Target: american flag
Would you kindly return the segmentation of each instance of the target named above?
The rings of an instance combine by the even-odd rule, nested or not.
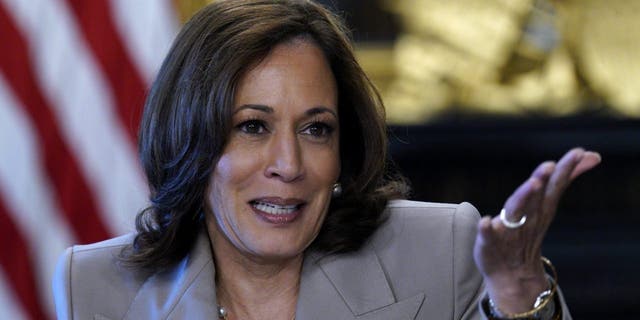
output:
[[[135,214],[147,204],[147,188],[137,159],[136,146],[137,129],[146,92],[176,33],[179,24],[173,0],[0,0],[0,319],[54,319],[54,309],[51,288],[51,278],[58,255],[71,244],[93,242],[132,231]]]

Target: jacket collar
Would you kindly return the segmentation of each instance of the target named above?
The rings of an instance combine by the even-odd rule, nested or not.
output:
[[[202,230],[199,234],[193,249],[182,261],[168,271],[155,274],[148,278],[138,292],[124,318],[125,320],[144,319],[212,319],[217,313],[215,286],[215,268],[212,257],[209,238],[206,231]]]
[[[397,301],[376,254],[373,250],[366,246],[359,251],[348,254],[324,256],[318,253],[312,252],[306,255],[302,270],[300,290],[296,311],[297,319],[414,319],[424,299],[423,293],[402,301]],[[138,292],[124,318],[129,320],[146,318],[161,319],[210,319],[217,314],[215,286],[215,271],[209,239],[206,231],[202,231],[199,236],[192,252],[175,267],[166,272],[156,274],[147,279]]]
[[[401,301],[397,301],[377,256],[373,250],[366,246],[360,250],[347,254],[324,256],[317,253],[311,253],[307,255],[303,268],[301,285],[296,315],[304,315],[304,319],[414,319],[424,299],[424,294],[420,293],[413,297]]]

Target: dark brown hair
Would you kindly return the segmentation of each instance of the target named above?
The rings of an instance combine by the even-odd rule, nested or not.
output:
[[[123,252],[124,263],[144,269],[163,269],[183,258],[191,248],[202,225],[206,205],[205,194],[213,169],[223,150],[229,133],[234,94],[239,80],[249,67],[264,59],[276,45],[300,37],[313,41],[325,54],[337,83],[340,130],[341,183],[344,191],[341,196],[332,200],[326,219],[312,247],[330,254],[357,250],[383,221],[382,214],[388,200],[407,191],[403,180],[388,176],[385,164],[387,145],[383,106],[378,93],[356,61],[347,30],[338,18],[322,6],[306,0],[219,0],[201,10],[184,27],[177,37],[163,65],[147,99],[140,131],[139,152],[151,192],[151,205],[136,217],[137,234],[132,247]]]

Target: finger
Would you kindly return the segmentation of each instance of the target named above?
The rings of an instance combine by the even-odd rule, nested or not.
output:
[[[551,175],[555,169],[555,162],[551,161],[547,161],[542,163],[534,170],[534,171],[531,176],[531,177],[535,177],[546,183]]]
[[[549,179],[546,189],[545,196],[552,202],[549,204],[555,205],[564,191],[570,183],[570,177],[577,165],[584,157],[585,151],[581,148],[575,148],[566,153],[557,163],[554,171]]]
[[[599,153],[590,151],[586,151],[583,156],[582,160],[578,163],[571,174],[570,179],[572,181],[579,176],[588,171],[592,169],[596,166],[601,162],[601,157]]]
[[[494,271],[497,264],[502,260],[500,257],[502,253],[500,239],[496,232],[492,226],[492,218],[489,216],[483,216],[477,224],[478,231],[474,247],[474,257],[480,269],[483,273],[490,273]]]
[[[478,223],[478,233],[479,233],[481,237],[480,238],[483,243],[481,244],[489,244],[495,242],[496,238],[492,225],[492,218],[489,216],[483,216]]]
[[[538,215],[544,195],[544,191],[552,173],[554,172],[556,164],[552,161],[547,161],[538,166],[538,168],[532,173],[531,179],[539,181],[539,186],[536,182],[534,193],[529,197],[525,207],[521,209],[524,212],[529,215],[529,220],[535,220],[539,219]]]
[[[509,197],[504,206],[506,213],[506,217],[508,221],[517,222],[530,211],[533,202],[541,196],[543,188],[549,178],[550,173],[554,167],[553,163],[544,163],[537,168],[529,179],[519,186],[513,194]]]

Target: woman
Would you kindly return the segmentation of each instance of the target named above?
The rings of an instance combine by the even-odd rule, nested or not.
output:
[[[217,1],[196,14],[179,34],[148,97],[140,133],[140,153],[151,191],[151,206],[136,218],[137,233],[96,244],[70,248],[60,260],[54,285],[58,318],[135,319],[387,319],[571,318],[553,281],[549,281],[540,258],[540,246],[560,196],[571,180],[599,163],[599,155],[579,149],[572,150],[557,163],[543,163],[507,201],[502,218],[481,218],[470,204],[450,205],[393,200],[405,194],[405,184],[385,166],[386,140],[383,111],[379,96],[355,60],[345,29],[331,13],[310,1],[300,0]]]

